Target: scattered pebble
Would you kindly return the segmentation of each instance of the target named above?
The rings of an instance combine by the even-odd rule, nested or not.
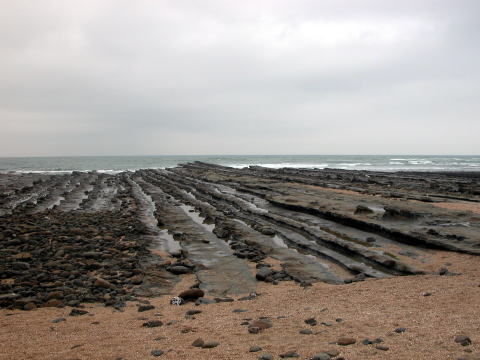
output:
[[[354,344],[356,343],[356,339],[348,337],[342,337],[338,339],[337,342],[338,345],[345,346],[349,345]]]
[[[257,359],[262,360],[271,360],[273,359],[273,355],[272,355],[268,353],[265,353],[263,354]]]
[[[152,350],[151,353],[152,356],[156,357],[160,356],[164,354],[164,351],[160,350]]]
[[[189,316],[201,313],[203,312],[200,310],[188,310],[186,313],[187,316]]]
[[[78,309],[74,308],[74,310],[73,308],[69,314],[69,316],[79,316],[84,315],[88,313],[88,311]]]
[[[295,351],[290,351],[283,354],[279,354],[280,358],[297,358],[301,356]]]
[[[262,348],[258,346],[251,346],[249,350],[249,352],[257,352],[262,350]]]
[[[215,341],[211,341],[209,342],[205,342],[202,347],[203,348],[214,348],[221,344],[220,343]]]
[[[330,355],[326,353],[321,353],[314,355],[312,358],[312,360],[330,360]]]
[[[312,326],[316,326],[317,324],[317,323],[316,319],[312,317],[313,318],[309,318],[303,321],[305,322],[305,323]]]
[[[55,323],[59,323],[67,320],[64,318],[58,318],[53,320],[50,322]]]
[[[300,334],[304,334],[308,335],[313,334],[313,331],[309,329],[303,329],[299,331]]]
[[[138,312],[142,312],[154,309],[156,308],[152,305],[142,305],[138,307]]]
[[[406,328],[400,327],[398,329],[397,327],[394,331],[397,333],[404,333],[406,330]]]
[[[463,346],[467,346],[472,344],[471,340],[468,336],[464,335],[457,335],[454,340],[457,343],[461,344]]]
[[[197,338],[191,345],[195,347],[203,347],[204,343],[204,340],[201,338]]]
[[[153,328],[154,327],[159,327],[163,325],[163,322],[159,320],[151,320],[142,324],[143,327]]]
[[[379,350],[386,351],[390,350],[389,349],[389,347],[381,345],[376,345],[375,348]]]

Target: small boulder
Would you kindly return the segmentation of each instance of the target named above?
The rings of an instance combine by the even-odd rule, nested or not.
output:
[[[194,301],[201,297],[204,297],[205,294],[203,290],[199,289],[189,289],[182,292],[177,296],[181,298],[186,302],[191,301]]]

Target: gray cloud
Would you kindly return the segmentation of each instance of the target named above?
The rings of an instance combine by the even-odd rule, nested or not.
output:
[[[233,153],[242,154],[421,153],[479,154],[480,146],[475,135],[480,133],[480,73],[479,22],[480,3],[476,1],[341,1],[134,1],[19,1],[3,2],[0,14],[0,155],[191,154]]]

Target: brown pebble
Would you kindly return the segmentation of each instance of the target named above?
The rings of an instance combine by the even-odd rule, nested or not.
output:
[[[337,342],[338,345],[345,346],[349,345],[354,344],[356,343],[356,339],[347,337],[342,337],[338,339]]]

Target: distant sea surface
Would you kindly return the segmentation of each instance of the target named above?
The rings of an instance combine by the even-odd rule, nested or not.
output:
[[[127,170],[134,170],[148,168],[154,169],[175,167],[179,164],[195,161],[200,161],[239,168],[257,165],[272,168],[294,167],[299,168],[330,168],[360,170],[389,171],[480,171],[480,156],[452,156],[392,155],[388,156],[356,155],[251,155],[247,156],[237,155],[215,155],[210,156],[100,156],[56,157],[30,157],[0,158],[0,172],[38,172],[57,173],[94,170],[101,172],[114,173]]]

